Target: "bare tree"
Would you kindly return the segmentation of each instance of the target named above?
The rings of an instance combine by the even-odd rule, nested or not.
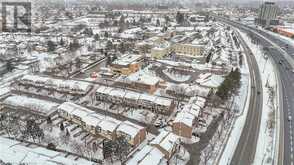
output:
[[[213,151],[215,147],[215,144],[214,144],[210,142],[206,148],[202,151],[202,155],[203,159],[205,165],[209,164],[209,160],[211,159],[213,155]]]

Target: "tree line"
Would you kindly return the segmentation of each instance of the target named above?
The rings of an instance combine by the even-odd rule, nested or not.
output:
[[[218,88],[216,94],[222,101],[227,101],[232,95],[237,93],[239,88],[240,88],[241,82],[240,83],[241,78],[241,74],[239,69],[237,67],[236,69],[231,71],[226,77],[224,81],[222,83]]]

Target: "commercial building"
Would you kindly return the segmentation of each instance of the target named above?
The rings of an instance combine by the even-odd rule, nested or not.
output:
[[[161,59],[165,56],[173,52],[178,55],[193,57],[197,57],[201,56],[204,49],[204,45],[189,44],[185,44],[179,43],[172,44],[165,42],[151,49],[151,55],[152,57],[157,59]]]
[[[125,86],[130,88],[133,89],[139,90],[143,92],[148,92],[149,94],[153,94],[159,87],[161,80],[157,77],[144,73],[144,71],[140,70],[139,72],[133,73],[128,76],[124,77],[121,77],[116,80],[116,82],[120,84],[120,86]]]
[[[151,49],[151,55],[153,58],[160,59],[172,52],[171,46],[170,43],[166,42],[164,42]]]
[[[204,47],[203,45],[187,44],[182,44],[178,43],[174,45],[173,46],[172,50],[178,55],[190,56],[194,57],[199,56],[202,54]]]
[[[290,28],[284,27],[286,28],[278,27],[273,30],[280,34],[286,36],[290,38],[294,38],[294,28]]]
[[[140,68],[140,62],[143,58],[143,56],[141,55],[137,55],[127,54],[120,57],[113,62],[112,61],[111,68],[113,72],[115,72],[120,73],[125,75],[129,75],[129,74],[137,72]]]
[[[273,2],[265,2],[265,3],[261,5],[259,12],[258,18],[256,19],[256,23],[263,26],[267,27],[271,25],[277,25],[279,24],[279,20],[277,18],[278,13],[279,9],[277,5]]]

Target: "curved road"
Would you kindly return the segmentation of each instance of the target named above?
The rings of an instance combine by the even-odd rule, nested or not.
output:
[[[272,59],[275,63],[281,88],[280,94],[282,94],[280,98],[280,103],[279,107],[281,114],[281,120],[279,148],[279,155],[277,164],[294,165],[294,127],[293,123],[294,113],[294,64],[294,45],[290,44],[286,41],[280,38],[266,32],[265,31],[244,25],[235,22],[221,19],[224,21],[248,33],[253,33],[255,37],[259,39],[259,44],[265,47],[269,47],[268,54]],[[288,120],[291,116],[292,120]]]
[[[250,165],[254,160],[256,149],[254,146],[257,146],[257,142],[258,138],[260,125],[262,105],[263,99],[261,78],[257,63],[255,58],[252,54],[250,49],[240,35],[237,33],[239,39],[244,49],[244,53],[246,54],[248,60],[248,64],[250,69],[251,83],[251,93],[250,100],[249,109],[244,127],[241,134],[238,144],[230,163],[233,165],[239,164],[243,164]]]

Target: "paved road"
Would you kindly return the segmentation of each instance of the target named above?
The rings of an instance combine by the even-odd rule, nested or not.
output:
[[[294,72],[293,74],[294,65],[293,61],[294,57],[294,46],[279,38],[270,34],[266,33],[265,31],[242,25],[238,24],[233,24],[237,27],[242,30],[256,34],[255,37],[259,38],[259,44],[265,47],[269,47],[268,55],[272,58],[275,63],[276,68],[278,72],[278,78],[281,84],[281,88],[280,93],[281,94],[279,107],[281,114],[281,128],[280,126],[281,131],[279,145],[280,143],[279,150],[279,158],[277,164],[294,165],[294,133],[293,135],[294,129],[293,121],[294,115]],[[287,120],[291,115],[292,121]]]
[[[246,164],[248,165],[253,163],[256,150],[256,148],[255,147],[257,143],[259,132],[261,116],[262,104],[263,100],[262,93],[262,89],[261,78],[258,67],[255,57],[251,55],[252,53],[248,46],[247,45],[240,36],[238,37],[242,44],[244,49],[244,53],[246,54],[248,60],[248,64],[250,69],[251,83],[251,95],[250,100],[249,109],[244,127],[241,134],[237,147],[231,160],[231,164],[233,165],[240,164]]]

